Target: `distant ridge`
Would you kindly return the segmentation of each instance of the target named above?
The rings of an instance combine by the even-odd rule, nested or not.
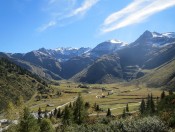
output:
[[[10,54],[0,53],[2,54],[14,62],[36,74],[37,74],[48,79],[60,80],[63,79],[70,79],[82,82],[91,83],[103,83],[123,81],[130,81],[144,76],[147,74],[144,70],[151,70],[167,63],[175,57],[175,32],[169,32],[165,33],[151,32],[147,30],[135,40],[135,41],[129,44],[115,39],[108,40],[103,42],[99,44],[93,49],[89,48],[70,48],[72,47],[66,48],[47,49],[43,48],[23,54],[18,53],[14,54]]]

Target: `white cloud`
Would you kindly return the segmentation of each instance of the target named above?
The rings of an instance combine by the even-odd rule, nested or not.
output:
[[[45,24],[37,29],[37,31],[42,32],[49,28],[53,27],[58,23],[55,21],[50,21],[49,23]]]
[[[77,0],[48,0],[48,8],[50,12],[51,18],[52,19],[49,23],[45,24],[37,29],[40,29],[37,31],[41,32],[46,30],[51,27],[58,25],[56,24],[60,24],[60,26],[62,26],[72,22],[75,21],[75,17],[77,20],[79,17],[80,16],[85,15],[87,12],[89,10],[100,1],[98,0],[84,0],[84,2],[78,7],[74,7],[79,4]],[[72,19],[74,20],[71,20]]]
[[[110,32],[127,26],[138,23],[143,22],[143,21],[156,13],[160,12],[160,11],[164,10],[173,6],[175,6],[175,0],[134,0],[133,2],[123,9],[108,16],[105,20],[102,26],[101,31],[104,33]]]
[[[99,0],[85,0],[83,4],[79,7],[73,10],[68,16],[69,17],[81,14],[85,14],[90,8],[96,4]]]

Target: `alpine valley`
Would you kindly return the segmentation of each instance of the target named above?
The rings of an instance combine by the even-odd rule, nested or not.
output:
[[[174,104],[175,96],[174,92],[175,88],[175,33],[171,32],[161,33],[145,31],[138,39],[131,43],[127,43],[114,39],[103,42],[99,44],[94,48],[64,48],[48,49],[42,48],[26,53],[0,53],[0,117],[2,124],[2,128],[0,125],[0,131],[4,130],[18,132],[39,132],[43,131],[50,132],[58,131],[65,132],[69,131],[74,132],[95,131],[99,132],[114,131],[128,132],[133,131],[142,131],[165,132],[175,126],[174,119]],[[12,122],[17,122],[16,125]]]

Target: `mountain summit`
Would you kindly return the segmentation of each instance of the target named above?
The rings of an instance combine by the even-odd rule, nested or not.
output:
[[[174,32],[160,33],[155,32],[151,32],[147,30],[131,45],[143,45],[158,46],[163,46],[163,45],[171,43],[175,41],[175,34]]]
[[[126,45],[127,47],[127,43],[125,43],[121,41],[115,39],[111,39],[113,40],[110,40],[103,42],[99,44],[93,49],[90,51],[90,54],[93,56],[97,57],[107,54],[111,54],[117,51],[118,50],[119,50],[125,47]]]

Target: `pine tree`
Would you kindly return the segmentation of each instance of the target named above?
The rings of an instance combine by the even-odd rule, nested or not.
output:
[[[126,112],[129,112],[129,107],[127,102],[126,107]]]
[[[61,109],[59,107],[57,114],[57,118],[61,118],[62,113],[61,115]]]
[[[40,128],[41,132],[54,132],[54,129],[50,120],[48,119],[42,119],[40,124]]]
[[[153,98],[153,97],[152,93],[150,99],[150,103],[151,107],[150,105],[151,110],[151,114],[155,113],[155,106]]]
[[[54,116],[56,117],[58,112],[57,108],[55,108],[54,111]]]
[[[140,113],[143,114],[144,114],[145,110],[145,102],[143,98],[140,106]]]
[[[96,105],[96,109],[94,110],[99,111],[100,109],[99,105]]]
[[[72,108],[72,103],[70,101],[69,108]]]
[[[62,121],[64,125],[70,125],[72,122],[72,114],[70,108],[67,106],[65,106],[63,117],[63,120]]]
[[[28,108],[24,108],[24,113],[23,117],[22,117],[19,125],[20,127],[19,128],[19,132],[40,132],[40,128],[38,122],[37,124],[37,120],[33,117],[33,114],[32,116]]]
[[[125,118],[126,116],[126,109],[124,107],[122,117]]]
[[[164,90],[161,94],[161,100],[165,98],[166,94],[165,96],[165,92]]]
[[[39,106],[38,113],[38,119],[41,119],[42,117],[42,111],[40,107]]]
[[[74,111],[73,114],[75,123],[80,124],[84,122],[87,117],[87,112],[84,106],[83,98],[82,97],[80,93],[75,103]]]
[[[107,115],[106,116],[110,117],[112,115],[111,112],[110,108],[108,108]]]
[[[88,102],[85,103],[85,108],[88,109],[90,108],[90,103]]]

